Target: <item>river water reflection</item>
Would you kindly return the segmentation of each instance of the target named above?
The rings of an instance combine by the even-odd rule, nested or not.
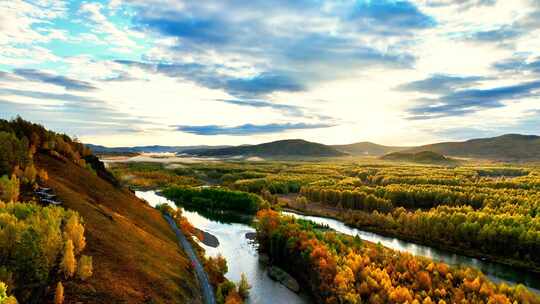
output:
[[[259,304],[279,304],[284,303],[299,304],[311,302],[305,294],[296,294],[268,277],[266,273],[266,267],[259,262],[256,245],[245,237],[246,233],[251,232],[255,232],[255,228],[243,223],[227,223],[223,221],[218,221],[213,217],[209,218],[197,212],[189,211],[183,209],[183,215],[196,227],[212,234],[218,238],[219,242],[219,246],[215,248],[199,243],[206,251],[206,255],[215,256],[219,254],[226,258],[229,270],[225,277],[237,283],[240,279],[241,273],[245,273],[249,282],[252,286],[248,303]],[[137,196],[145,200],[153,206],[165,203],[176,209],[175,203],[163,197],[156,194],[155,191],[136,191]]]
[[[220,245],[216,248],[209,247],[201,243],[208,255],[215,256],[220,253],[227,259],[229,271],[226,277],[236,282],[240,280],[241,273],[245,273],[252,287],[249,303],[275,304],[280,303],[310,303],[309,299],[305,294],[298,295],[288,290],[280,284],[273,281],[267,277],[265,266],[259,263],[256,244],[246,239],[245,234],[249,232],[255,232],[254,228],[248,225],[249,221],[241,218],[235,219],[228,218],[219,220],[215,217],[210,215],[183,209],[183,213],[194,226],[215,235],[219,240]],[[520,283],[540,293],[540,275],[521,269],[468,257],[401,240],[396,238],[383,236],[375,233],[360,230],[348,226],[338,220],[322,217],[302,215],[290,212],[282,212],[283,214],[312,221],[321,224],[326,225],[330,228],[339,232],[350,235],[358,235],[361,239],[375,243],[379,242],[386,247],[454,265],[465,265],[479,269],[494,281],[499,282],[503,281],[512,284]],[[171,201],[159,195],[154,191],[137,191],[135,195],[147,201],[153,206],[165,203],[176,209],[176,205]]]

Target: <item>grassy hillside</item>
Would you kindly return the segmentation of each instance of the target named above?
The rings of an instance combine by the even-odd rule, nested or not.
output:
[[[446,155],[453,156],[480,158],[503,160],[540,160],[540,136],[512,134],[508,134],[496,137],[479,139],[473,139],[462,142],[445,142],[421,146],[406,150],[409,152],[430,151]]]
[[[87,303],[200,303],[200,294],[187,258],[177,245],[175,236],[159,212],[137,198],[128,190],[117,188],[91,172],[62,159],[39,153],[36,162],[39,167],[47,169],[49,176],[47,185],[54,189],[65,207],[79,212],[85,221],[87,244],[86,252],[94,258],[94,276],[86,283],[70,283],[65,286],[67,303],[76,303],[80,301]]]
[[[395,161],[411,162],[426,163],[440,163],[453,161],[443,155],[434,152],[428,151],[422,151],[416,153],[400,152],[396,152],[387,154],[381,157],[381,159]]]
[[[353,155],[364,156],[362,155],[379,156],[394,152],[402,151],[411,148],[409,147],[404,147],[386,146],[373,143],[369,142],[359,142],[355,143],[346,145],[336,145],[330,146],[337,150]]]
[[[296,156],[319,157],[327,157],[342,156],[346,154],[331,147],[321,144],[298,139],[292,139],[290,140],[283,140],[266,143],[255,145],[241,146],[218,149],[211,149],[184,151],[188,153],[204,156],[234,156],[238,155],[251,156],[274,157],[279,156]]]

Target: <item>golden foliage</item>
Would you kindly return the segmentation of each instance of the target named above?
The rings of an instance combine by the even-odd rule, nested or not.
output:
[[[76,263],[74,251],[74,247],[73,243],[71,239],[68,239],[65,244],[64,252],[61,263],[61,269],[67,279],[73,276],[75,272],[76,268]]]
[[[57,304],[63,304],[64,300],[64,288],[61,282],[58,282],[56,287],[55,294],[54,303]]]

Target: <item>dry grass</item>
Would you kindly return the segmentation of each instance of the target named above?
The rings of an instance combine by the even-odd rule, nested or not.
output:
[[[39,167],[46,168],[49,174],[48,186],[52,187],[65,207],[78,211],[85,220],[87,244],[84,254],[92,256],[94,263],[94,275],[86,282],[77,281],[66,284],[66,303],[201,303],[200,292],[188,259],[179,248],[174,234],[159,212],[138,199],[128,190],[116,188],[88,171],[67,162],[44,155],[39,155],[37,162]]]

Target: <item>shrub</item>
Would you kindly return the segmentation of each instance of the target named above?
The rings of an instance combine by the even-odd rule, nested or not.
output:
[[[61,282],[58,282],[57,285],[55,292],[55,296],[54,303],[57,304],[62,304],[64,301],[64,288]]]
[[[93,266],[92,257],[84,255],[82,255],[79,260],[77,268],[77,273],[80,279],[85,280],[92,276],[93,272]]]

